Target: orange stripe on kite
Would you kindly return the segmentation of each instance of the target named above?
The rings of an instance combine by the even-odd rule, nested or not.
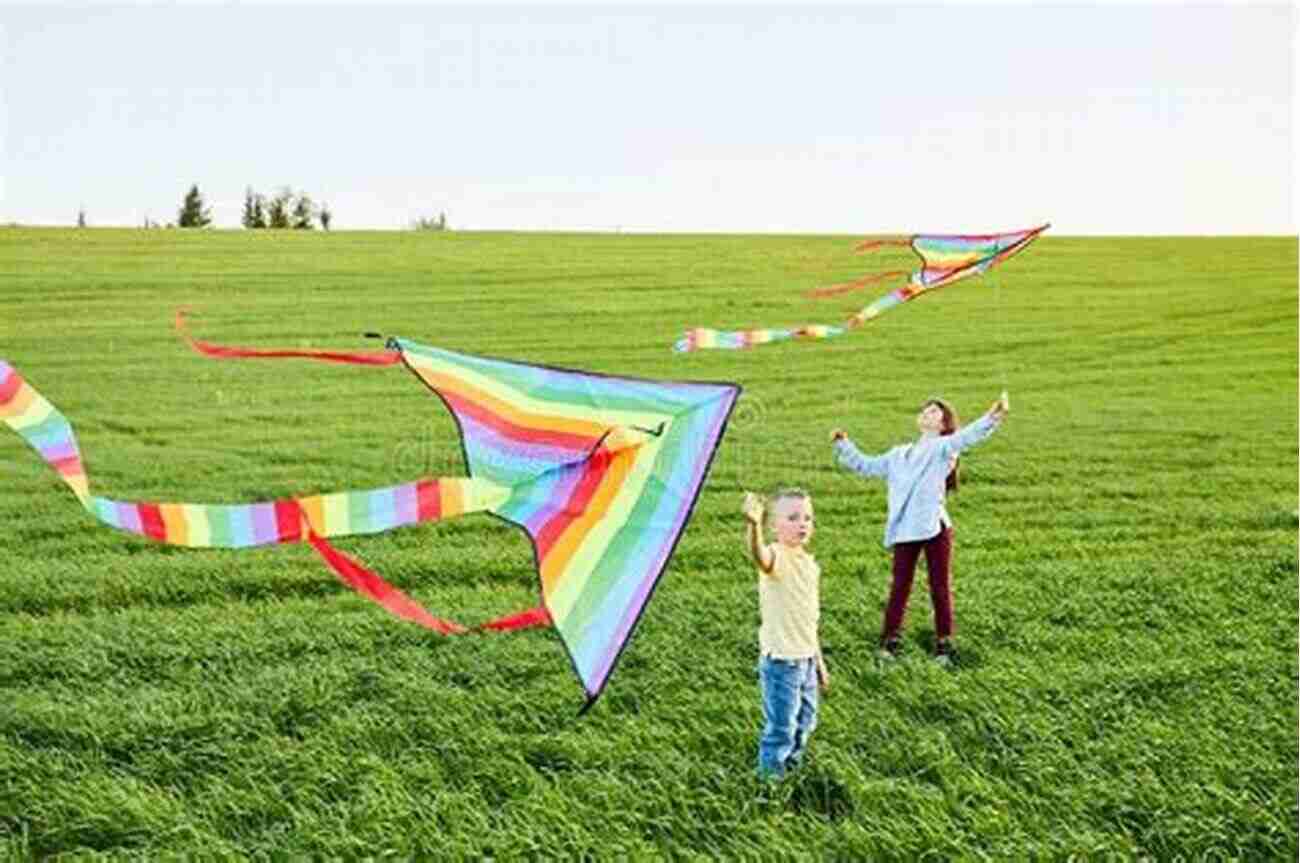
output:
[[[624,450],[615,454],[601,473],[581,509],[576,510],[576,515],[565,525],[541,563],[541,576],[543,595],[548,596],[559,578],[567,568],[570,561],[589,534],[595,523],[603,518],[617,492],[621,489],[636,460],[636,450]]]
[[[178,504],[160,504],[159,508],[160,516],[164,524],[165,536],[165,541],[172,544],[188,545],[188,523],[182,506]]]

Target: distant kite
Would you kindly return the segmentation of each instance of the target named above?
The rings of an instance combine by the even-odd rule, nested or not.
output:
[[[190,339],[195,349],[216,357],[297,357],[371,365],[402,364],[442,400],[457,422],[468,477],[426,478],[393,487],[230,505],[124,502],[91,495],[71,423],[6,363],[0,360],[0,417],[45,458],[91,514],[105,524],[176,546],[236,548],[308,541],[342,580],[396,615],[446,635],[468,632],[463,626],[435,617],[375,574],[330,546],[327,537],[374,533],[474,512],[487,512],[524,529],[532,543],[540,584],[541,606],[476,627],[503,630],[552,623],[586,692],[586,710],[597,700],[636,625],[688,521],[741,387],[733,384],[662,381],[609,376],[456,353],[401,339],[390,339],[382,352],[264,351],[224,347]]]
[[[908,239],[866,241],[855,248],[855,253],[886,246],[909,246],[922,260],[922,269],[911,273],[908,283],[875,301],[852,316],[841,326],[817,324],[787,329],[763,329],[728,331],[699,328],[688,330],[673,347],[678,353],[703,349],[738,349],[797,338],[822,339],[839,336],[877,317],[883,312],[917,297],[971,276],[979,275],[1023,250],[1050,225],[1045,224],[1036,228],[1015,232],[986,235],[916,235]],[[853,281],[811,291],[807,296],[821,298],[852,292],[886,279],[908,275],[908,271],[900,270],[870,274]]]

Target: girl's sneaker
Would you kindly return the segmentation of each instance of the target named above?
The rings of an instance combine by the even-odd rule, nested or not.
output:
[[[950,639],[942,639],[936,643],[934,660],[938,664],[945,667],[949,667],[955,664],[957,660],[957,652]]]
[[[885,661],[891,661],[897,659],[901,649],[901,645],[898,638],[890,638],[882,641],[878,654],[878,658]]]

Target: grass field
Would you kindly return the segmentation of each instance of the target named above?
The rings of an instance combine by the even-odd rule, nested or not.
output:
[[[667,349],[685,326],[778,325],[837,319],[856,304],[802,300],[805,288],[912,262],[903,252],[854,258],[849,237],[0,230],[0,354],[68,415],[78,433],[94,492],[122,499],[234,502],[464,473],[446,410],[405,372],[288,361],[217,362],[192,353],[170,330],[174,309],[188,306],[197,337],[238,345],[364,348],[367,329],[470,352],[633,375],[739,381],[746,387],[690,526],[601,702],[580,719],[581,691],[549,630],[448,640],[392,618],[339,584],[305,546],[220,552],[168,548],[97,526],[33,451],[0,426],[0,857],[103,852],[113,856],[685,857],[1297,859],[1297,240],[1045,238],[993,275],[917,301],[838,341],[676,356]],[[923,575],[913,593],[903,662],[883,673],[871,658],[887,588],[883,487],[834,470],[826,434],[841,424],[869,451],[907,439],[918,402],[940,392],[971,420],[1006,386],[1013,410],[1002,431],[964,458],[953,569],[961,667],[947,673],[924,658],[932,631]],[[755,799],[757,589],[741,551],[740,491],[791,483],[810,488],[817,508],[824,646],[833,677],[807,767],[772,800]],[[471,623],[536,603],[531,551],[524,534],[484,515],[339,543],[437,613]]]

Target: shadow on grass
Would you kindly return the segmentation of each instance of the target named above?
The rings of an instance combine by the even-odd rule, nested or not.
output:
[[[791,808],[801,813],[814,814],[833,820],[847,817],[853,814],[855,807],[852,796],[844,784],[837,779],[816,767],[812,768],[797,775],[789,793],[789,800]]]
[[[985,663],[984,655],[978,644],[964,642],[954,639],[956,651],[956,660],[948,666],[947,670],[956,673],[981,668]],[[913,651],[912,656],[916,657],[918,653],[923,653],[921,657],[930,662],[934,655],[937,639],[933,630],[927,630],[919,633],[916,640],[919,650]]]

